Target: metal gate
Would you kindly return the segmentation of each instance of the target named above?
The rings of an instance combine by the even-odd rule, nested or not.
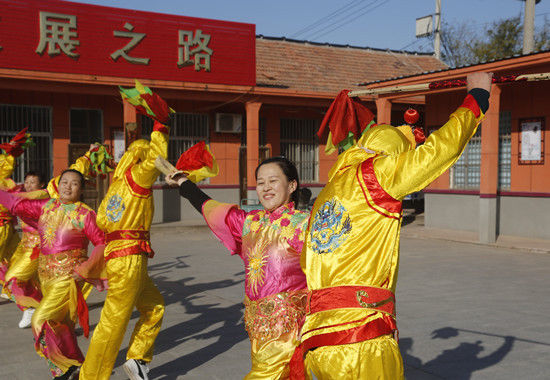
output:
[[[7,142],[18,132],[25,127],[29,127],[28,131],[31,133],[35,146],[30,148],[18,159],[16,168],[12,177],[15,182],[23,182],[25,173],[29,171],[36,171],[42,173],[45,179],[49,179],[52,174],[52,112],[50,107],[0,104],[0,142]]]

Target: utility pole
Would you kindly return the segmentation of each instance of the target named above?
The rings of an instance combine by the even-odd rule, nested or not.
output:
[[[441,0],[436,0],[435,3],[436,3],[434,19],[434,50],[435,56],[437,59],[441,59],[440,44],[440,37],[441,15]],[[532,0],[533,2],[536,0]]]
[[[531,54],[534,50],[534,26],[535,10],[535,6],[536,0],[525,0],[524,20],[523,43],[523,54]]]

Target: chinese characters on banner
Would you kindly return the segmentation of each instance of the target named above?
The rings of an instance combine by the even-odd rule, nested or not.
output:
[[[174,82],[250,86],[256,85],[256,41],[255,26],[251,24],[131,10],[58,0],[0,0],[0,70],[17,70],[18,75],[24,75],[26,71],[64,74],[51,76],[52,80],[65,80],[65,74],[77,75],[77,78],[94,81],[106,78],[138,78],[146,80],[161,80]]]
[[[63,53],[72,58],[78,58],[79,54],[75,50],[80,44],[78,37],[76,16],[46,12],[39,12],[39,21],[40,42],[35,51],[39,54],[43,54],[47,46],[47,54],[53,56]],[[201,29],[194,31],[178,30],[179,42],[177,67],[194,66],[195,71],[205,70],[210,73],[210,57],[213,53],[212,49],[208,47],[211,38],[210,34],[203,34]],[[127,44],[110,55],[111,59],[116,62],[121,57],[133,64],[148,65],[151,58],[141,58],[129,56],[129,52],[139,44],[146,37],[146,33],[133,32],[134,26],[126,21],[124,27],[125,31],[113,30],[113,36],[131,39]]]

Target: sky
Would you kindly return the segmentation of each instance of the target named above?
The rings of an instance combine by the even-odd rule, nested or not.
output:
[[[338,1],[316,0],[193,0],[78,0],[76,2],[179,15],[249,23],[256,24],[256,34],[275,37],[286,37],[295,39],[384,49],[418,51],[432,51],[432,43],[427,39],[416,39],[415,34],[415,23],[417,18],[435,13],[435,0],[344,0]],[[467,21],[473,30],[481,32],[485,26],[495,21],[523,14],[524,2],[520,0],[441,0],[442,21],[453,23]],[[535,8],[535,27],[543,26],[546,17],[550,23],[550,0],[542,0]]]

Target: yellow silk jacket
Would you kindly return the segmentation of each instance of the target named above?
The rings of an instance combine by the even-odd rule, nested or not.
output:
[[[307,284],[310,291],[339,286],[360,286],[377,287],[390,290],[395,294],[399,259],[399,239],[401,220],[401,202],[406,195],[421,190],[454,164],[475,132],[483,116],[475,104],[479,118],[473,113],[471,104],[459,108],[451,116],[447,123],[429,136],[423,145],[414,149],[402,133],[392,126],[381,125],[371,128],[355,145],[341,154],[329,174],[329,181],[318,197],[313,208],[302,255],[301,264],[307,278]],[[382,312],[364,307],[320,311],[307,316],[302,331],[302,341],[319,334],[345,330],[362,325],[382,316]]]
[[[118,164],[113,176],[113,180],[98,210],[97,219],[97,224],[106,233],[106,244],[105,255],[106,259],[132,254],[147,253],[152,257],[148,236],[154,211],[154,206],[152,194],[152,187],[160,173],[156,168],[154,163],[157,157],[167,157],[169,131],[167,127],[156,123],[151,136],[151,141],[139,140],[132,143]],[[122,234],[119,239],[111,240],[108,233],[118,232]],[[135,231],[143,232],[142,236]]]
[[[14,181],[10,178],[14,170],[15,158],[8,154],[0,154],[0,189],[5,190],[9,190],[15,187]],[[0,225],[3,225],[3,223],[10,222],[13,218],[6,208],[0,204]]]

